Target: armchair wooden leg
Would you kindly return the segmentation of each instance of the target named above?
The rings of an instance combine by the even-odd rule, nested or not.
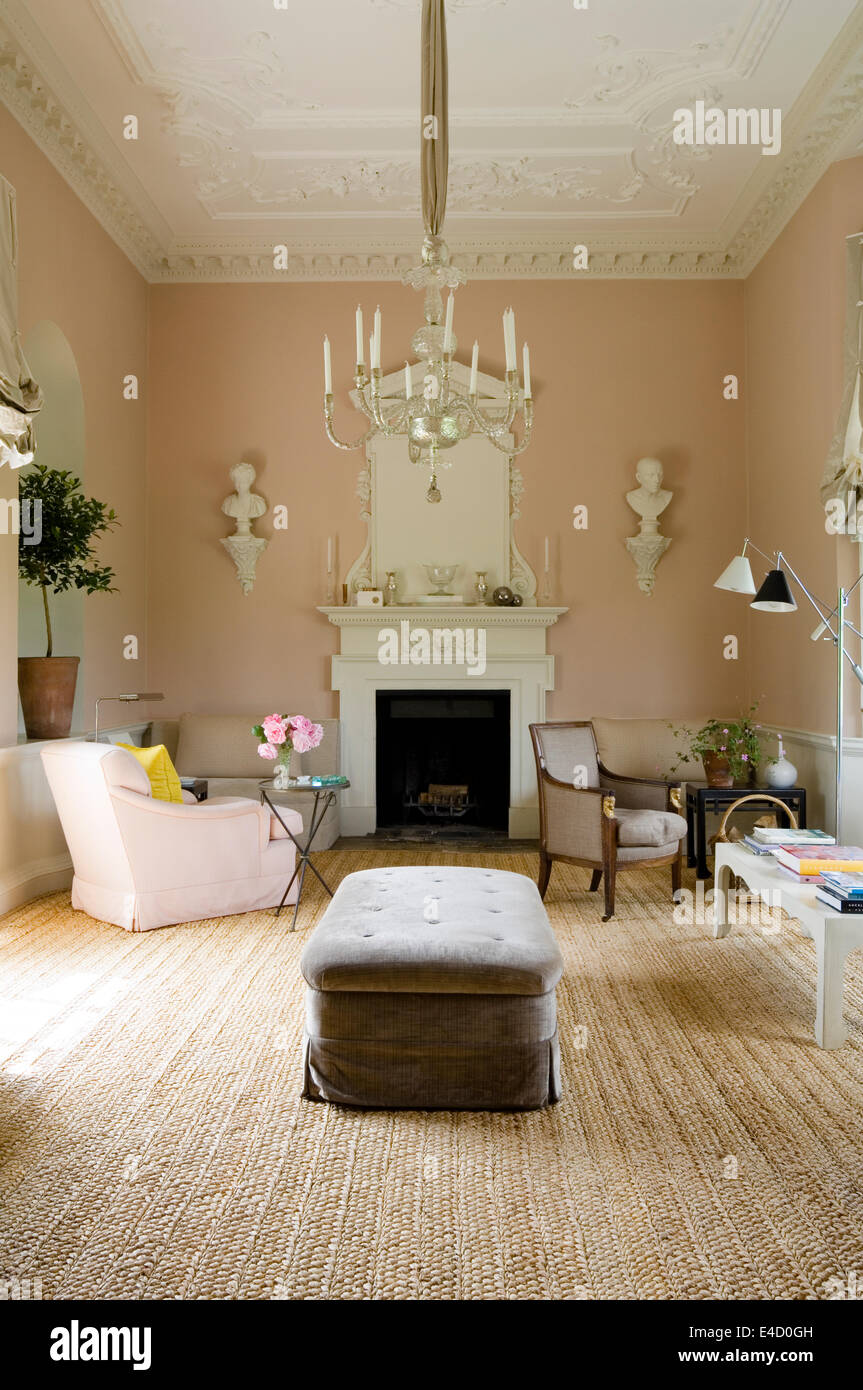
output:
[[[600,882],[602,878],[602,869],[592,870],[589,892],[595,892],[598,890]]]
[[[605,923],[614,915],[615,901],[615,866],[611,865],[606,871],[605,880],[604,905],[605,911],[602,919]]]
[[[677,902],[679,892],[681,888],[682,860],[682,842],[676,859],[671,864],[672,896],[673,901]]]
[[[607,922],[614,914],[617,847],[617,821],[604,815],[602,825],[602,841],[604,884],[604,902],[605,910],[602,920]]]
[[[548,885],[553,861],[542,849],[540,852],[540,863],[538,879],[538,887],[541,897],[544,901]]]

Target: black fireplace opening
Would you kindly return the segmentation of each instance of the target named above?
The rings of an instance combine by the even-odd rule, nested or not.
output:
[[[507,833],[510,783],[510,691],[428,690],[377,691],[376,791],[378,831],[419,826],[445,835],[482,831]]]

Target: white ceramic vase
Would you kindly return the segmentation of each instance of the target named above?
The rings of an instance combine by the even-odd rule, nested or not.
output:
[[[765,766],[764,771],[766,786],[776,789],[786,789],[796,785],[797,769],[789,760],[783,756],[777,759],[768,761]]]

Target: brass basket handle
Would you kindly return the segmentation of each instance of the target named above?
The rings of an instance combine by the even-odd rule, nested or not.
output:
[[[766,793],[757,793],[744,796],[736,800],[726,809],[716,836],[717,841],[727,842],[725,831],[726,824],[730,815],[743,804],[754,801],[765,802],[771,802],[781,807],[788,816],[791,822],[791,828],[796,830],[799,826],[795,812],[779,799]]]

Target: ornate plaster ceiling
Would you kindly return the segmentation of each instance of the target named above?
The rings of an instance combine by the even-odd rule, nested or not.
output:
[[[456,259],[474,276],[572,275],[573,245],[587,244],[593,275],[746,275],[832,159],[860,151],[863,128],[863,4],[850,0],[589,0],[585,11],[566,0],[447,0],[450,56],[451,175],[446,234]],[[144,0],[0,0],[0,96],[151,281],[219,279],[370,278],[391,276],[416,262],[421,234],[418,179],[419,0],[286,0]],[[748,146],[681,147],[672,141],[672,112],[699,99],[711,105],[782,109],[782,150],[775,158]],[[288,270],[274,268],[273,246],[288,246]],[[138,139],[124,139],[124,117],[138,119]]]

